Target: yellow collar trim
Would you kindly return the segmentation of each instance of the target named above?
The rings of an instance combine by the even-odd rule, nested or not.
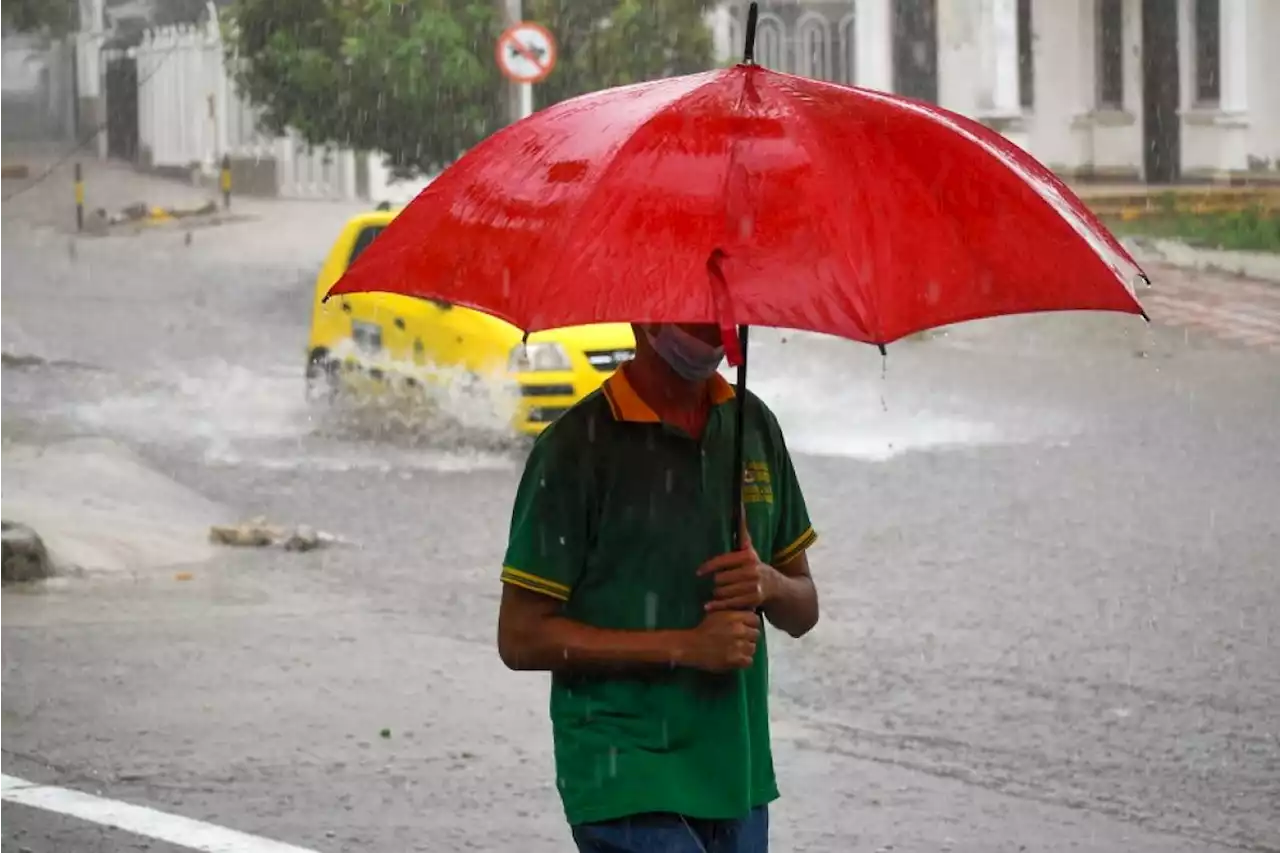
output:
[[[604,395],[616,420],[641,423],[659,423],[660,419],[656,412],[641,399],[627,377],[625,368],[620,368],[602,385]],[[717,406],[735,398],[735,388],[717,372],[707,381],[712,404]]]

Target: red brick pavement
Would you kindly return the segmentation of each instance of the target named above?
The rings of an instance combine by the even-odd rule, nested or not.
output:
[[[1217,273],[1203,272],[1150,263],[1145,268],[1152,280],[1152,288],[1139,290],[1138,296],[1154,324],[1187,328],[1208,333],[1220,339],[1253,348],[1259,348],[1280,354],[1280,285]]]

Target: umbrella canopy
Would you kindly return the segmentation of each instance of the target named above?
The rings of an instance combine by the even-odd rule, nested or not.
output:
[[[747,63],[735,67],[597,92],[552,106],[489,137],[434,180],[393,222],[329,292],[383,291],[444,300],[495,314],[527,332],[603,321],[688,322],[775,326],[815,331],[880,345],[926,329],[981,317],[1074,308],[1142,313],[1133,291],[1143,271],[1062,181],[1005,137],[969,119],[932,105],[879,92],[788,75]]]

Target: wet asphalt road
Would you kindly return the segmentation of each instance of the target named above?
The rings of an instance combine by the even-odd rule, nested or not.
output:
[[[822,338],[762,332],[753,351],[757,390],[782,418],[821,538],[812,555],[825,613],[817,631],[800,642],[775,642],[773,711],[783,798],[774,809],[776,850],[1280,850],[1280,356],[1122,317],[1062,316],[991,321],[892,346],[886,365],[872,349]],[[438,422],[391,425],[375,412],[323,413],[302,401],[301,376],[311,278],[348,208],[330,205],[249,205],[254,221],[196,232],[189,246],[180,231],[79,240],[40,226],[39,198],[4,207],[3,351],[46,360],[3,367],[5,442],[38,447],[81,435],[112,437],[170,478],[239,515],[313,524],[357,543],[311,554],[229,551],[177,582],[174,566],[70,579],[46,588],[3,592],[3,772],[85,790],[324,851],[568,850],[552,782],[544,678],[504,671],[492,650],[501,553],[520,453]],[[5,803],[3,850],[168,850],[161,844]]]

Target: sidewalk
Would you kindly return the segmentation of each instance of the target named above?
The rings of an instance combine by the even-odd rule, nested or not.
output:
[[[1140,264],[1162,264],[1199,272],[1220,272],[1280,285],[1280,253],[1217,250],[1195,247],[1175,240],[1145,237],[1123,237],[1121,242]]]

